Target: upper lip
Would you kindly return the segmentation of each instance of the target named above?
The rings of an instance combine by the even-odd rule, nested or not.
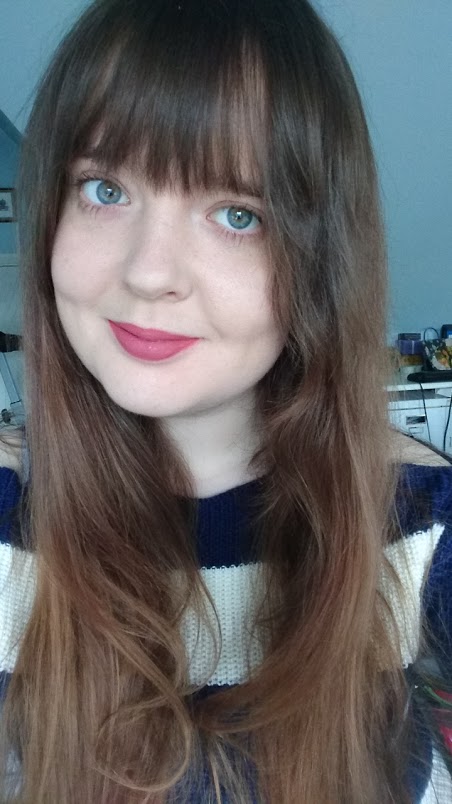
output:
[[[192,340],[194,337],[152,328],[142,328],[133,324],[125,322],[120,322],[112,321],[115,325],[144,340],[152,341],[163,340],[167,341],[176,340]]]

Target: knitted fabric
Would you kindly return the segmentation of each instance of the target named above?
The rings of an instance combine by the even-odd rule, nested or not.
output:
[[[206,628],[201,625],[192,611],[187,612],[181,625],[190,663],[190,680],[196,684],[205,684],[203,694],[211,694],[223,687],[242,683],[262,659],[260,645],[249,637],[253,613],[263,591],[260,581],[259,565],[252,554],[252,536],[249,524],[249,511],[259,492],[259,481],[254,481],[213,497],[199,500],[197,549],[200,571],[212,596],[219,617],[221,632],[221,651],[219,662],[215,665],[215,646]],[[397,508],[404,538],[386,548],[386,555],[402,581],[403,593],[399,593],[386,570],[382,570],[380,587],[391,606],[402,637],[402,664],[408,673],[418,655],[422,618],[426,619],[442,646],[446,668],[452,670],[452,467],[404,465],[397,501]],[[13,517],[4,516],[19,499],[20,487],[17,475],[10,469],[0,469],[0,680],[6,683],[14,669],[21,637],[32,607],[35,588],[35,558],[14,545]],[[427,742],[422,767],[412,764],[408,780],[414,804],[450,804],[452,797],[451,780],[441,755]],[[212,612],[212,623],[218,636],[218,628]]]

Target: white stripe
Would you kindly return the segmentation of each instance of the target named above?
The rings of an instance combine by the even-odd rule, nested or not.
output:
[[[433,748],[433,753],[432,772],[428,786],[421,800],[420,804],[451,804],[452,800],[452,780],[446,765],[438,751]]]
[[[419,648],[421,629],[421,613],[423,585],[427,576],[433,554],[445,526],[435,524],[431,529],[413,534],[387,547],[385,553],[390,563],[396,570],[401,582],[401,590],[394,582],[388,570],[383,567],[380,588],[395,617],[400,640],[403,667],[406,668],[415,661]],[[389,619],[383,608],[383,616],[390,634],[392,629]]]
[[[29,619],[35,593],[35,559],[33,555],[11,547],[10,545],[0,544],[0,671],[12,672],[16,663],[19,644]]]
[[[262,592],[258,563],[238,566],[202,569],[201,574],[212,597],[219,617],[222,640],[220,660],[215,668],[215,645],[208,628],[190,609],[185,613],[181,627],[190,663],[190,681],[194,684],[231,684],[243,683],[262,660],[262,650],[257,640],[250,639],[250,625]],[[419,643],[422,586],[434,551],[444,527],[436,525],[430,530],[414,534],[387,548],[386,554],[401,578],[403,589],[400,595],[387,570],[383,571],[380,587],[394,612],[401,639],[403,666],[406,667],[416,659]],[[35,561],[33,557],[7,545],[0,545],[0,670],[12,672],[17,658],[18,644],[29,617],[35,589]],[[210,622],[215,634],[219,637],[217,622],[207,601]],[[10,575],[13,553],[15,564]]]
[[[186,612],[182,626],[182,630],[190,663],[190,681],[195,684],[234,684],[243,683],[249,676],[246,658],[249,651],[249,668],[250,672],[262,663],[263,655],[259,641],[250,639],[250,627],[260,596],[259,591],[261,587],[258,563],[228,567],[202,569],[201,573],[215,604],[220,624],[222,641],[219,663],[215,669],[215,645],[206,626],[200,625],[198,619],[190,609]],[[209,604],[209,619],[218,638],[218,625]]]
[[[190,683],[197,684],[208,678],[210,684],[233,684],[242,682],[247,678],[246,651],[250,644],[250,669],[262,662],[262,653],[255,639],[252,643],[247,638],[247,623],[257,601],[257,577],[258,565],[243,565],[238,567],[202,569],[201,573],[214,601],[219,616],[222,638],[222,651],[220,661],[215,671],[215,645],[206,626],[201,625],[194,612],[189,609],[184,616],[181,629],[185,640],[190,661]],[[20,641],[30,616],[36,585],[36,564],[34,556],[23,552],[8,545],[0,544],[0,671],[12,672],[16,663]],[[218,630],[215,618],[210,610],[210,621],[218,638]]]

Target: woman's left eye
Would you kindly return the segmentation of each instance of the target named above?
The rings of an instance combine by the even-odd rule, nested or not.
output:
[[[129,198],[123,191],[119,185],[112,181],[105,179],[87,179],[81,184],[83,192],[91,204],[96,205],[121,205],[129,203]]]
[[[219,223],[231,231],[240,232],[240,231],[253,232],[262,225],[262,221],[258,215],[245,207],[233,206],[217,209],[211,216]]]

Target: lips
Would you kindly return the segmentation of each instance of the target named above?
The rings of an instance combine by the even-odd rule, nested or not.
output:
[[[110,327],[117,341],[125,352],[136,358],[147,361],[162,361],[172,357],[194,345],[198,342],[199,338],[191,338],[161,330],[140,328],[130,324],[126,324],[109,321]]]
[[[157,329],[149,328],[141,328],[132,324],[120,322],[114,322],[110,321],[110,323],[143,340],[152,341],[170,341],[193,340],[192,337],[169,332]]]

